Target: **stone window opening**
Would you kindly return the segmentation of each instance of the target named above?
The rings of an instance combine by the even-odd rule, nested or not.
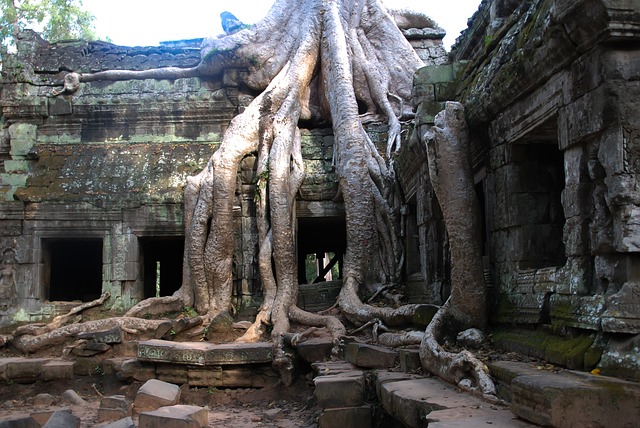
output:
[[[143,237],[139,239],[139,245],[141,258],[144,298],[155,297],[169,296],[179,289],[182,283],[184,243],[184,237]]]
[[[103,240],[94,238],[57,239],[43,239],[42,244],[44,260],[44,298],[49,301],[78,301],[87,302],[99,298],[102,292],[103,248]]]

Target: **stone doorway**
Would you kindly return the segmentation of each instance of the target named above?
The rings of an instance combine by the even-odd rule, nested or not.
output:
[[[71,301],[78,300],[86,302],[99,298],[102,292],[103,240],[95,238],[77,238],[75,239],[43,239],[42,244],[44,259],[44,298],[50,301]]]
[[[183,260],[184,246],[184,237],[145,237],[139,238],[139,245],[141,253],[144,298],[166,296],[171,295],[180,288],[182,281]]]
[[[346,246],[346,223],[344,217],[307,217],[298,219],[298,284],[307,284],[321,282],[328,280],[339,280],[342,276],[342,261]]]

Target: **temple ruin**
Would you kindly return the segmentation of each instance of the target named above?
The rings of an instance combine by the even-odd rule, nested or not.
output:
[[[482,255],[493,344],[565,367],[640,381],[640,48],[640,5],[634,0],[484,0],[449,54],[442,46],[443,30],[437,27],[401,29],[426,65],[415,74],[412,101],[416,118],[403,117],[403,146],[395,156],[396,173],[403,193],[404,291],[406,302],[443,304],[450,292],[451,260],[441,209],[429,179],[424,132],[447,101],[459,101],[465,106],[475,190],[481,206]],[[77,93],[53,96],[67,71],[142,70],[166,66],[193,67],[200,61],[200,40],[167,42],[155,47],[122,47],[103,42],[72,41],[49,44],[31,30],[19,34],[16,54],[2,56],[0,156],[0,325],[46,320],[109,291],[111,313],[121,313],[147,297],[170,295],[181,286],[184,248],[183,193],[187,178],[202,170],[232,120],[257,94],[239,82],[245,70],[230,68],[211,78],[192,77],[169,80],[98,81],[83,83]],[[337,194],[332,130],[315,124],[301,135],[306,176],[296,199],[299,307],[312,311],[331,308],[340,289],[342,256],[345,246],[345,212]],[[233,302],[239,319],[250,319],[257,311],[262,291],[256,263],[256,157],[246,156],[238,169],[234,209]],[[369,122],[367,130],[383,153],[387,126]]]

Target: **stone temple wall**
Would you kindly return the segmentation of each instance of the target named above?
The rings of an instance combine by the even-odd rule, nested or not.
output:
[[[458,100],[465,104],[477,193],[483,205],[486,277],[494,300],[491,317],[495,325],[506,329],[493,335],[502,345],[576,368],[592,369],[597,364],[606,372],[640,379],[639,349],[640,345],[640,172],[639,166],[640,134],[640,1],[495,0],[484,2],[453,49],[451,64],[421,69],[415,76],[414,100],[418,113],[417,124],[430,122],[446,100]]]
[[[184,238],[182,194],[188,177],[200,172],[220,143],[231,119],[245,108],[256,94],[241,84],[243,69],[227,69],[216,77],[85,82],[74,95],[51,96],[69,69],[82,73],[110,70],[142,70],[168,66],[193,67],[200,61],[200,40],[169,42],[156,47],[123,47],[101,42],[74,41],[49,44],[30,30],[18,35],[16,54],[3,55],[0,143],[0,291],[0,325],[16,321],[36,321],[67,311],[71,307],[110,291],[109,308],[121,312],[146,297],[171,294],[181,285]],[[344,245],[344,207],[334,200],[338,190],[333,165],[333,137],[330,129],[302,129],[302,146],[306,175],[300,191],[297,212],[304,241],[298,245],[309,254]],[[236,308],[249,315],[261,301],[261,286],[256,269],[257,230],[254,217],[255,157],[249,156],[239,164],[235,210],[234,291]],[[425,63],[436,64],[447,60],[442,44],[444,32],[433,24],[433,28],[419,29],[403,26],[403,31]],[[373,124],[369,127],[373,139],[384,146],[387,127]],[[314,296],[304,296],[310,303],[325,305]],[[309,245],[306,241],[320,242],[319,246]]]

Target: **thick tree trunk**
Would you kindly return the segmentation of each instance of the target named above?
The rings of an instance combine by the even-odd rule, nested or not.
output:
[[[455,102],[447,102],[444,110],[435,116],[435,126],[424,126],[420,131],[422,141],[426,143],[430,179],[442,210],[445,225],[449,238],[452,270],[451,275],[451,295],[445,304],[440,308],[427,328],[420,346],[420,356],[423,367],[444,379],[457,384],[463,388],[489,395],[495,394],[495,388],[482,363],[466,350],[459,353],[447,352],[440,344],[445,334],[472,327],[483,328],[486,324],[486,291],[482,266],[480,229],[480,210],[473,186],[467,132],[463,105]]]

